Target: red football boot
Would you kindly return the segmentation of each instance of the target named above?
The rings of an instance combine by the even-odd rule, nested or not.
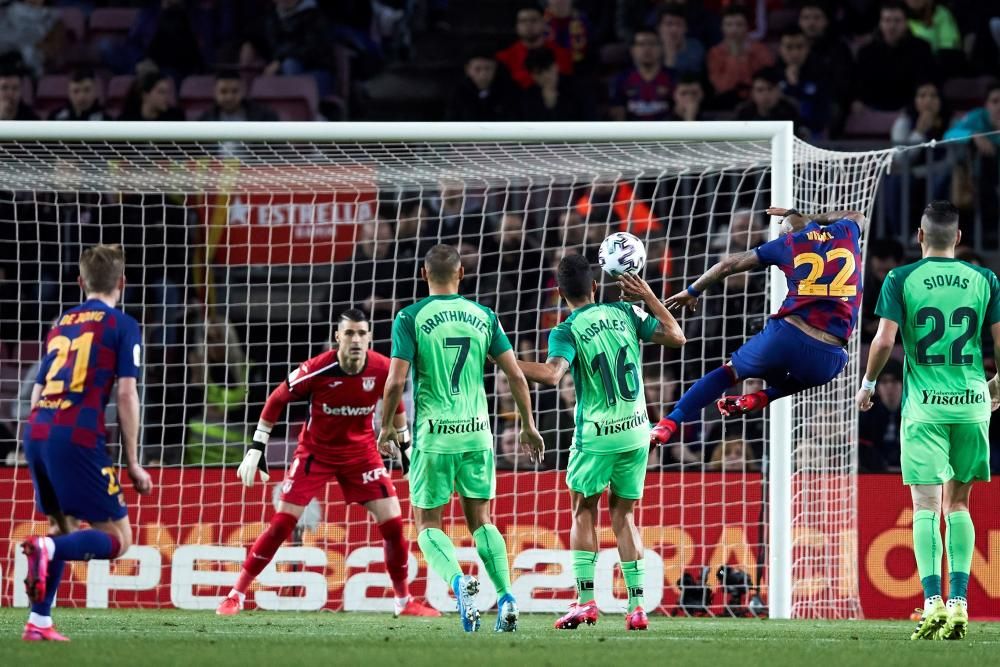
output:
[[[394,611],[394,616],[438,617],[442,616],[441,612],[427,604],[423,599],[415,598],[411,596],[403,607],[395,606]]]
[[[233,593],[221,601],[216,610],[216,614],[222,616],[233,616],[238,614],[243,608],[243,603],[238,595]]]
[[[648,618],[646,613],[641,606],[635,608],[632,612],[626,614],[626,630],[630,631],[643,630],[648,630]]]
[[[41,628],[29,622],[25,625],[21,640],[28,641],[70,641],[69,638],[62,635],[56,631],[54,625],[47,628]]]
[[[679,427],[678,423],[671,419],[663,417],[651,431],[650,436],[650,444],[654,446],[667,444],[677,431]]]
[[[592,600],[582,604],[572,603],[568,612],[557,620],[553,626],[557,629],[575,629],[582,624],[591,625],[595,625],[598,620],[599,614],[596,601]]]
[[[750,394],[735,396],[726,396],[718,400],[716,404],[720,414],[727,417],[745,414],[762,409],[768,405],[769,399],[765,392],[761,391]]]
[[[21,543],[22,551],[27,558],[28,572],[24,582],[28,599],[32,604],[40,602],[45,599],[46,589],[47,569],[50,558],[45,545],[44,539],[40,537],[32,537]]]

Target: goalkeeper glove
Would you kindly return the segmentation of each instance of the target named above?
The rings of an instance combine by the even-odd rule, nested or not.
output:
[[[412,437],[407,427],[402,430],[397,430],[400,436],[400,440],[398,446],[400,453],[401,468],[404,479],[408,479],[410,467],[410,449]]]
[[[270,428],[259,424],[243,460],[238,469],[238,475],[245,487],[252,487],[255,481],[255,477],[258,472],[263,483],[267,483],[270,477],[267,462],[263,454],[270,435]]]

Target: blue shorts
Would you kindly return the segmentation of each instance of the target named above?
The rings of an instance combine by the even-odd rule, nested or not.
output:
[[[114,463],[108,455],[102,443],[93,449],[71,444],[65,439],[57,436],[46,440],[32,440],[29,426],[26,430],[24,445],[27,461],[35,488],[36,506],[41,513],[48,515],[62,514],[91,522],[113,521],[127,517],[128,512]]]
[[[770,319],[763,330],[749,340],[734,353],[731,362],[738,379],[755,378],[765,379],[771,384],[780,384],[787,378],[803,388],[822,385],[837,377],[847,364],[848,356],[844,348],[817,340],[782,319]]]

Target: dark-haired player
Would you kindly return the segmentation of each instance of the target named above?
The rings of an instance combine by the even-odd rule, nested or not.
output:
[[[376,405],[383,392],[390,360],[370,349],[371,333],[367,316],[359,310],[349,309],[340,316],[335,334],[336,348],[309,359],[292,372],[269,396],[238,474],[244,485],[251,488],[259,471],[263,483],[269,479],[264,451],[273,427],[290,401],[310,400],[310,417],[300,432],[299,443],[281,489],[280,502],[270,524],[250,548],[236,585],[219,605],[216,614],[227,616],[239,613],[251,583],[269,563],[282,543],[291,535],[307,505],[335,478],[341,487],[345,502],[363,505],[375,521],[383,537],[386,568],[393,585],[395,615],[437,616],[441,613],[409,595],[407,576],[409,544],[405,537],[400,506],[393,483],[376,448],[373,420]],[[391,417],[399,432],[407,433],[406,418],[401,402]]]
[[[624,294],[631,300],[642,300],[653,316],[625,302],[594,303],[597,285],[590,262],[580,254],[562,257],[557,270],[558,289],[573,313],[549,334],[547,363],[518,361],[526,379],[556,387],[568,370],[572,373],[577,399],[576,422],[566,481],[571,492],[572,514],[571,545],[579,599],[555,624],[556,629],[570,629],[597,622],[598,611],[594,598],[594,576],[599,544],[596,530],[600,497],[610,486],[609,509],[628,593],[627,630],[646,630],[649,622],[643,608],[644,559],[642,543],[634,521],[633,508],[642,497],[648,457],[649,428],[641,370],[640,340],[677,348],[685,343],[681,328],[643,280],[627,273],[618,279]]]
[[[32,409],[24,434],[25,452],[35,488],[38,509],[49,518],[49,537],[31,537],[21,545],[29,565],[25,584],[32,611],[22,637],[26,640],[66,641],[53,627],[50,611],[67,561],[120,558],[131,546],[132,531],[114,463],[106,451],[105,410],[117,377],[117,400],[120,429],[132,483],[140,494],[149,494],[153,483],[138,461],[139,403],[136,381],[140,373],[141,337],[138,322],[115,307],[124,287],[125,254],[120,246],[100,246],[87,249],[81,254],[79,283],[87,300],[60,316],[46,338],[46,348],[31,396]],[[87,521],[91,528],[79,531],[79,520]]]
[[[864,215],[856,211],[835,211],[815,216],[804,216],[795,211],[782,208],[768,208],[767,214],[784,217],[787,233],[752,250],[725,258],[716,264],[684,291],[669,298],[665,303],[670,308],[684,307],[695,310],[699,297],[707,288],[733,274],[764,266],[777,266],[786,277],[788,293],[778,312],[773,315],[764,329],[738,349],[727,363],[698,380],[681,398],[673,410],[654,427],[651,436],[654,443],[665,444],[671,439],[682,423],[696,418],[704,407],[715,400],[722,415],[730,416],[762,409],[772,401],[829,382],[843,370],[848,358],[845,348],[857,321],[862,292],[862,263],[860,241],[865,223]],[[768,388],[748,395],[719,397],[727,388],[746,378],[762,378],[769,384]]]

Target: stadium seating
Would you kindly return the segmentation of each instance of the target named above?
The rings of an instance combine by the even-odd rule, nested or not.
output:
[[[954,111],[966,111],[982,105],[992,81],[991,77],[971,77],[967,78],[956,78],[948,80],[944,83],[942,92],[945,99],[951,104]]]
[[[105,106],[108,111],[113,117],[117,117],[121,113],[123,104],[135,77],[128,75],[112,76],[107,88],[107,93]]]
[[[189,76],[182,81],[179,94],[179,103],[188,120],[195,120],[214,104],[214,86],[215,80],[213,76]]]
[[[88,37],[91,42],[96,43],[104,39],[121,40],[125,38],[138,15],[139,10],[132,8],[122,8],[99,8],[94,10],[90,16],[89,24]]]
[[[315,120],[318,108],[318,94],[315,80],[306,74],[298,76],[262,76],[255,78],[250,88],[249,97],[272,108],[283,121],[310,121]]]
[[[844,133],[846,137],[851,138],[878,139],[884,141],[889,137],[893,123],[899,115],[900,111],[880,111],[863,107],[851,112],[846,121]]]
[[[87,34],[85,17],[83,12],[80,8],[74,7],[62,7],[58,9],[60,16],[60,21],[65,29],[69,40],[76,43],[83,42]]]

